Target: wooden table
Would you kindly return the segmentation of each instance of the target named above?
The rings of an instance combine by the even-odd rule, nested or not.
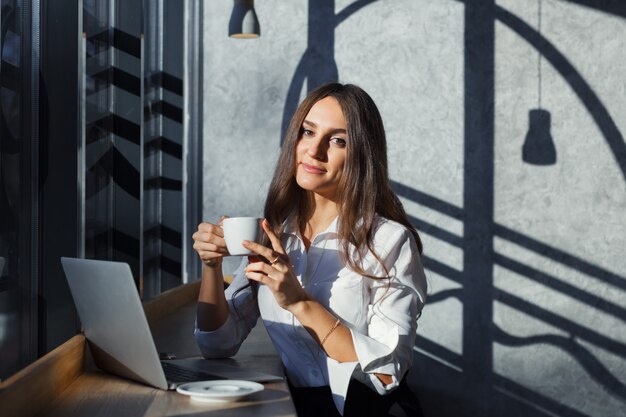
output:
[[[73,365],[61,366],[78,353],[85,351],[84,337],[79,335],[67,342],[67,346],[62,346],[0,385],[0,417],[17,416],[63,417],[134,416],[217,416],[221,417],[238,416],[297,416],[285,381],[264,384],[266,390],[254,394],[245,401],[229,403],[205,403],[195,401],[174,391],[164,391],[102,372],[94,367],[87,349],[80,370],[74,370]],[[190,287],[177,292],[188,291],[186,295],[175,300],[177,294],[166,294],[145,307],[158,351],[175,353],[178,358],[200,356],[193,335],[196,287]],[[221,360],[237,366],[282,376],[282,366],[263,326],[258,324],[234,358]],[[65,387],[52,395],[45,388],[59,379],[67,382]],[[49,397],[49,404],[44,406],[35,402],[45,401]],[[179,304],[174,311],[168,312],[168,308],[175,304]],[[32,385],[39,385],[33,392]],[[70,355],[63,350],[74,352]],[[46,372],[38,376],[36,372]],[[75,373],[75,378],[67,376]]]

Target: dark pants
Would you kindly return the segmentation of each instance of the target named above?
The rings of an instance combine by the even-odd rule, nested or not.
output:
[[[404,379],[398,388],[389,394],[382,396],[358,381],[352,380],[349,386],[344,412],[344,417],[369,417],[424,417],[416,395],[410,390]],[[290,391],[299,417],[341,417],[332,399],[332,394],[329,386],[305,388],[297,388],[289,384]]]

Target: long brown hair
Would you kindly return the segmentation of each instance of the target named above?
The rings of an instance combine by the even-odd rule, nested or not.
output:
[[[368,249],[379,261],[388,276],[388,271],[373,248],[374,227],[375,215],[379,215],[402,224],[412,233],[420,253],[422,252],[422,243],[414,226],[410,223],[401,203],[391,188],[389,182],[385,131],[380,113],[370,96],[359,87],[351,84],[330,83],[321,86],[310,92],[297,109],[290,122],[266,200],[264,214],[274,232],[280,234],[285,220],[291,215],[295,215],[301,231],[304,227],[310,207],[308,191],[299,187],[295,180],[296,164],[296,146],[302,135],[302,123],[314,104],[326,97],[333,97],[338,101],[346,121],[348,138],[347,158],[338,189],[339,207],[338,235],[341,242],[341,253],[353,270],[371,278],[380,278],[365,272],[362,263]],[[350,244],[357,250],[351,251]]]

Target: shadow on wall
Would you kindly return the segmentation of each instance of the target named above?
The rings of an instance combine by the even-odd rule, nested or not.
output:
[[[308,21],[308,40],[307,47],[298,64],[291,82],[289,86],[283,113],[281,137],[281,146],[290,120],[300,101],[300,95],[306,81],[308,92],[325,83],[338,81],[338,72],[334,56],[334,48],[335,30],[339,24],[364,7],[377,0],[357,0],[339,13],[335,14],[335,0],[309,0]]]
[[[579,412],[494,373],[492,367],[479,369],[482,375],[472,373],[472,362],[484,365],[491,361],[464,347],[462,356],[418,334],[411,384],[416,386],[427,414],[435,416],[482,415],[535,416],[587,416]],[[428,306],[454,297],[466,305],[466,296],[471,296],[489,305],[496,301],[565,332],[571,336],[561,336],[550,334],[527,337],[513,336],[494,324],[491,316],[481,316],[480,312],[463,312],[463,333],[472,332],[471,322],[478,322],[480,327],[491,329],[491,339],[482,341],[491,347],[495,342],[503,346],[518,347],[534,345],[552,346],[565,352],[577,361],[590,377],[614,395],[626,400],[626,386],[597,358],[576,340],[581,340],[600,347],[622,358],[626,358],[626,346],[622,343],[500,289],[492,289],[490,298],[466,291],[465,282],[476,283],[465,271],[458,271],[431,258],[424,257],[424,263],[428,269],[453,281],[464,288],[446,290],[430,295]],[[498,265],[578,301],[592,312],[598,310],[626,322],[626,308],[580,289],[544,272],[506,256],[492,252],[487,258],[488,266]],[[503,226],[493,223],[493,236],[506,240],[626,292],[626,279],[611,272]],[[399,183],[393,183],[398,195],[458,220],[465,221],[468,214],[465,210]],[[463,249],[470,245],[466,240],[419,219],[411,218],[420,231]],[[467,410],[467,414],[459,414],[459,410]]]
[[[509,347],[521,347],[535,345],[551,346],[565,352],[579,364],[592,379],[612,395],[626,401],[626,387],[593,353],[577,340],[593,344],[620,358],[626,359],[625,344],[493,286],[493,268],[499,266],[569,297],[584,305],[589,312],[600,311],[626,323],[626,308],[581,289],[517,260],[494,252],[493,242],[496,237],[585,274],[621,291],[626,291],[626,278],[618,275],[494,222],[494,57],[496,20],[513,30],[535,48],[561,75],[578,97],[599,128],[626,182],[626,146],[623,136],[595,92],[560,51],[532,27],[491,0],[449,0],[463,2],[465,6],[465,102],[473,104],[465,107],[464,196],[463,208],[458,207],[400,183],[393,184],[398,195],[462,222],[465,233],[460,237],[417,218],[411,218],[417,229],[463,250],[463,271],[458,271],[434,259],[425,257],[424,262],[428,269],[457,283],[461,288],[441,291],[430,296],[429,305],[451,298],[457,298],[463,306],[463,345],[462,356],[418,334],[411,385],[416,386],[427,416],[558,416],[585,417],[584,413],[495,373],[493,361],[493,343]],[[308,92],[324,82],[337,81],[338,73],[334,57],[334,33],[338,25],[353,14],[376,0],[358,0],[335,14],[335,0],[309,0],[308,47],[301,58],[290,84],[283,113],[282,138],[290,118],[297,107],[305,81]],[[514,337],[493,322],[493,303],[497,302],[561,330],[570,337],[552,334],[527,337]],[[620,1],[564,0],[626,18],[626,3]],[[555,155],[543,155],[541,150],[535,150],[535,159],[555,162]]]

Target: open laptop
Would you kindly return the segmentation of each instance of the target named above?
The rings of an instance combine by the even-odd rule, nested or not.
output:
[[[61,261],[83,328],[96,364],[101,369],[161,389],[174,389],[182,383],[194,381],[220,379],[242,379],[260,382],[279,381],[283,377],[243,369],[225,364],[215,364],[200,358],[160,361],[158,353],[128,264],[117,262],[71,258],[62,257]]]

